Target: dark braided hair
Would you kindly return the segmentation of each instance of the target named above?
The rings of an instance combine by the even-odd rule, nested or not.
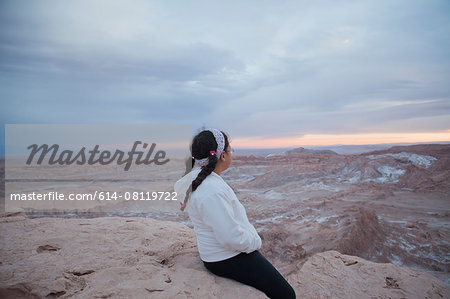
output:
[[[195,163],[195,159],[199,160],[200,159],[208,158],[208,164],[202,167],[200,172],[197,177],[192,183],[192,188],[189,188],[187,192],[183,203],[181,209],[183,211],[190,196],[192,192],[194,192],[207,176],[210,175],[217,165],[218,159],[216,154],[210,154],[210,151],[217,151],[218,146],[212,131],[204,130],[197,134],[193,139],[191,146],[191,153],[192,158],[187,161],[186,170],[186,174],[193,167]],[[224,147],[224,151],[228,148],[229,144],[228,138],[226,134],[221,131],[224,137],[225,143]]]

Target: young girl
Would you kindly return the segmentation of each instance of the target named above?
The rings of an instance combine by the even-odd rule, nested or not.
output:
[[[203,130],[193,138],[191,149],[192,166],[197,165],[192,171],[187,174],[175,184],[175,191],[185,197],[180,210],[185,210],[190,196],[188,210],[189,216],[194,225],[200,257],[207,269],[214,274],[232,279],[259,289],[270,298],[295,298],[296,294],[292,287],[277,270],[259,251],[262,241],[254,227],[248,220],[244,206],[240,202],[231,188],[221,177],[221,173],[229,167],[232,161],[231,150],[227,135],[217,129]]]

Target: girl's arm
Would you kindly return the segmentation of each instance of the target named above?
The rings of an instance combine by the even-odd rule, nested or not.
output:
[[[212,228],[218,242],[228,249],[248,253],[261,248],[261,239],[259,235],[254,233],[236,220],[236,216],[230,200],[225,193],[217,193],[210,197],[204,203],[201,208],[203,216],[204,223]]]

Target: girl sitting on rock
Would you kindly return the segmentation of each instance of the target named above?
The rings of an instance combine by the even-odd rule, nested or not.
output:
[[[262,241],[255,228],[248,220],[244,206],[240,202],[231,188],[220,176],[222,172],[229,168],[232,161],[231,149],[227,135],[217,129],[203,130],[193,138],[191,149],[191,156],[193,169],[175,184],[175,192],[186,196],[180,210],[187,209],[195,230],[200,258],[207,269],[216,275],[232,279],[260,290],[270,298],[295,298],[296,294],[292,287],[277,270],[260,252]],[[188,190],[183,192],[178,190]]]

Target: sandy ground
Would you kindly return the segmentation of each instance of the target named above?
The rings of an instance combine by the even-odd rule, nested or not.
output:
[[[208,272],[199,259],[194,231],[183,224],[170,221],[163,221],[140,217],[103,217],[88,219],[37,218],[29,219],[22,213],[0,215],[0,253],[2,258],[0,264],[0,298],[6,298],[188,298],[267,298],[261,291],[226,278],[216,276]],[[278,269],[294,288],[298,298],[449,298],[450,287],[430,274],[401,267],[388,263],[375,263],[356,257],[342,254],[336,251],[327,251],[310,256],[302,265],[297,264],[289,274],[285,269]]]

